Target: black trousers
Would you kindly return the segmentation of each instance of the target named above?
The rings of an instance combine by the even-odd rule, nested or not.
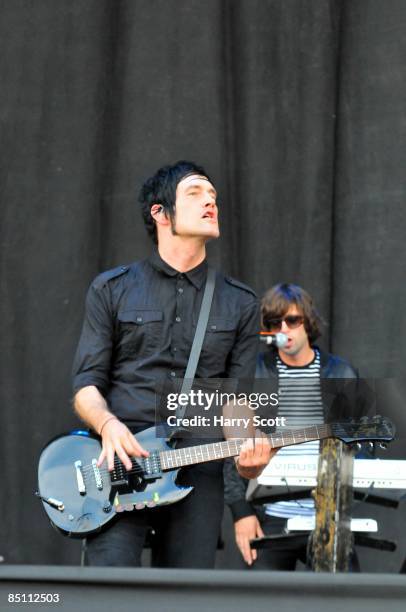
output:
[[[152,546],[152,564],[156,567],[179,568],[204,568],[209,569],[214,567],[217,545],[220,533],[223,511],[223,475],[222,463],[217,461],[201,465],[183,468],[178,479],[181,484],[193,485],[194,489],[186,498],[175,504],[162,507],[121,513],[116,521],[103,532],[87,538],[86,549],[86,564],[93,566],[128,566],[137,567],[141,565],[141,555],[148,531],[152,528],[155,533]]]

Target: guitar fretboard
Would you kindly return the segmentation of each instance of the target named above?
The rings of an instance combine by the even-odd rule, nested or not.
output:
[[[160,452],[160,460],[162,469],[167,470],[189,465],[207,462],[215,460],[239,455],[241,447],[245,440],[243,439],[233,439],[218,442],[181,448]],[[316,425],[302,429],[288,430],[267,436],[272,448],[278,448],[331,437],[331,430],[329,425],[325,424],[323,425]]]

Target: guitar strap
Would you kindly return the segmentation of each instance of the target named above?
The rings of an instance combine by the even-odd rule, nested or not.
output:
[[[215,287],[216,275],[216,270],[209,266],[208,268],[206,282],[196,329],[187,366],[180,393],[185,394],[189,394],[192,388],[195,374],[199,359],[206,330],[210,312]],[[176,418],[183,418],[187,407],[178,405],[176,411]]]

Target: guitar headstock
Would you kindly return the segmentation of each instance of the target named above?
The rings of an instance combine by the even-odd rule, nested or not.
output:
[[[333,437],[337,438],[348,444],[354,444],[364,442],[379,442],[382,446],[393,440],[395,435],[395,428],[392,422],[385,417],[377,415],[373,417],[362,417],[358,422],[338,423],[330,425]]]

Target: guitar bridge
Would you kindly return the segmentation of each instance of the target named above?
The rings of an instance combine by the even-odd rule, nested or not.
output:
[[[92,459],[92,465],[96,486],[98,490],[102,490],[103,488],[103,483],[100,471],[97,465],[97,461],[96,459]]]

